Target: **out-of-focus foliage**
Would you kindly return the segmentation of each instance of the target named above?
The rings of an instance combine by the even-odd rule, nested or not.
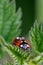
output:
[[[36,8],[35,6],[35,11],[36,13],[35,12],[36,19],[40,22],[42,22],[43,20],[43,0],[36,0],[35,3]]]
[[[2,46],[0,42],[0,60],[5,57],[5,54]]]
[[[22,9],[23,14],[22,17],[22,23],[21,27],[22,31],[21,32],[21,36],[27,36],[28,34],[28,32],[33,24],[35,19],[35,14],[36,16],[35,11],[35,0],[26,0],[28,1],[24,0],[16,0],[16,6],[17,4],[16,8],[18,9],[19,5]],[[38,6],[38,5],[37,4],[37,6]]]
[[[20,27],[21,23],[21,19],[20,21],[22,13],[21,14],[21,9],[20,7],[16,13],[16,11],[15,0],[12,0],[9,4],[9,0],[0,0],[0,35],[2,35],[5,39],[7,42],[11,42],[12,39],[20,34],[20,30],[21,31],[19,27]]]

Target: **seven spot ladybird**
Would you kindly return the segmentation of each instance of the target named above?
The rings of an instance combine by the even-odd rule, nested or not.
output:
[[[24,39],[26,38],[23,37],[16,37],[12,42],[13,47],[14,45],[19,47],[25,50],[29,50],[30,48],[30,42]]]

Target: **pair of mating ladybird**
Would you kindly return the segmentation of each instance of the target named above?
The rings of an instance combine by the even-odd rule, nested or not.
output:
[[[12,42],[13,47],[14,45],[19,47],[25,50],[29,50],[30,48],[30,42],[24,39],[26,38],[23,37],[16,37]]]

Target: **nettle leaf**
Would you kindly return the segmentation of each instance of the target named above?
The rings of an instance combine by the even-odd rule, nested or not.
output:
[[[30,33],[29,31],[30,41],[32,45],[35,50],[35,51],[42,52],[43,52],[43,22],[37,22],[37,20],[34,24],[33,28],[32,26]]]
[[[5,51],[7,51],[13,59],[14,60],[14,64],[17,65],[26,65],[23,63],[27,63],[29,61],[30,52],[22,49],[18,47],[14,46],[14,48],[11,44],[7,44],[4,39],[4,38],[0,36],[0,41],[2,46],[4,47]],[[29,64],[27,64],[27,65],[28,65]]]
[[[21,9],[20,7],[16,13],[16,9],[15,0],[12,0],[9,4],[9,0],[0,0],[0,35],[2,35],[5,39],[7,42],[11,42],[12,39],[20,34],[21,29],[19,28],[21,24],[21,16],[22,14]]]
[[[7,43],[11,43],[11,42],[14,37],[18,36],[20,33],[21,32],[20,25],[21,25],[21,15],[22,15],[21,8],[18,9],[18,11],[16,11],[16,6],[15,6],[15,3],[14,0],[13,0],[9,3],[9,0],[0,0],[0,44],[5,48],[4,50],[6,50],[11,56],[14,59],[14,65],[27,65],[27,62],[29,60],[29,55],[30,54],[29,51],[28,52],[21,49],[19,47],[16,47],[16,46],[13,47],[12,46],[11,44],[7,44]],[[1,36],[3,36],[1,37]],[[4,39],[6,39],[4,40]],[[6,40],[6,42],[5,41]],[[3,38],[2,38],[3,37]],[[26,63],[26,64],[25,64]]]

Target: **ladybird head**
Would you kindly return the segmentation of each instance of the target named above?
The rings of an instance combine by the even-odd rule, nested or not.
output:
[[[23,41],[22,41],[20,45],[19,46],[19,47],[24,49],[25,50],[31,49],[30,48],[30,44],[25,40]]]

